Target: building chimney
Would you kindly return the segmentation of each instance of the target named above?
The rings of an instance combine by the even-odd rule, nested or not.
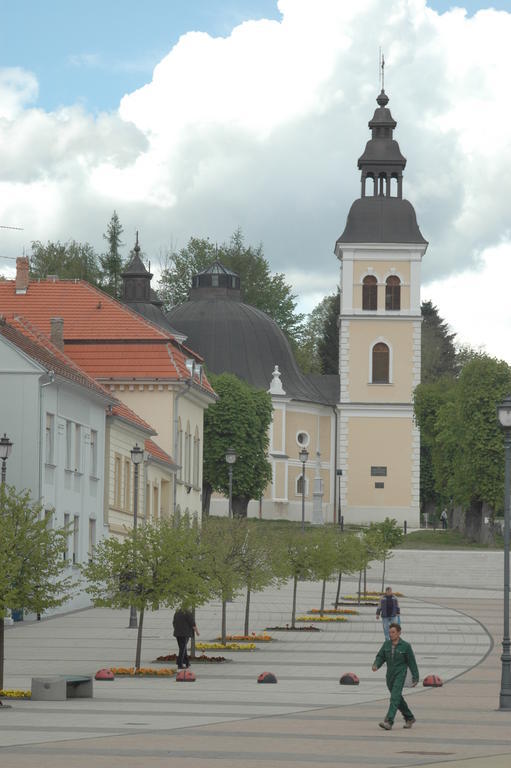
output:
[[[25,294],[27,291],[29,283],[29,261],[28,257],[18,257],[16,260],[16,281],[15,285],[16,289],[16,294]]]
[[[50,331],[50,339],[53,344],[57,348],[62,351],[64,348],[64,341],[63,332],[64,322],[63,318],[53,317],[50,321],[51,330]]]

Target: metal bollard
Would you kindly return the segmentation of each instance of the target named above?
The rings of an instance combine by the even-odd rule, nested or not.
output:
[[[407,522],[405,519],[403,526],[403,530],[405,537],[407,533]]]

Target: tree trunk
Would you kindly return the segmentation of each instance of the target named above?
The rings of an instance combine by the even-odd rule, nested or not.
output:
[[[196,641],[195,632],[194,632],[191,638],[191,641],[190,654],[193,658],[196,654]],[[193,624],[195,627],[195,606],[192,610],[193,620]]]
[[[385,575],[386,565],[386,557],[384,557],[383,559],[383,563],[382,582],[381,591],[383,594],[384,590]]]
[[[293,592],[292,615],[291,626],[294,630],[296,621],[296,601],[297,589],[298,577],[294,575],[293,586]]]
[[[342,571],[340,571],[338,577],[337,590],[335,602],[336,609],[340,601],[340,595],[342,576]]]
[[[367,569],[368,568],[364,567],[364,597],[368,596],[367,595]]]
[[[210,504],[212,493],[212,487],[208,482],[203,482],[202,491],[202,514],[203,518],[209,517],[210,511]]]
[[[326,579],[323,580],[322,589],[321,601],[320,610],[320,616],[322,617],[324,613],[325,603],[326,583]]]
[[[248,504],[251,499],[247,496],[232,496],[232,510],[233,518],[247,518],[247,514]]]
[[[5,633],[4,622],[4,618],[0,616],[0,691],[4,686],[4,641]]]
[[[226,608],[227,602],[226,600],[222,600],[222,613],[221,636],[221,640],[222,644],[226,644]]]
[[[358,591],[358,604],[360,607],[361,599],[361,592],[362,574],[362,570],[359,571]]]
[[[140,667],[141,653],[143,628],[144,612],[145,609],[143,607],[140,609],[139,616],[137,638],[135,668],[137,671]]]
[[[247,587],[246,603],[245,610],[244,636],[248,636],[249,632],[249,620],[250,602],[251,592],[250,587]]]

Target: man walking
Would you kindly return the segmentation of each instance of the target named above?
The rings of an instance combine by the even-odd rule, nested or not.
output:
[[[386,677],[387,687],[391,695],[389,707],[384,721],[380,722],[379,726],[385,730],[391,730],[397,710],[401,712],[405,720],[403,727],[409,729],[416,721],[402,694],[408,668],[412,676],[412,688],[417,685],[419,678],[419,673],[413,650],[410,644],[401,638],[401,628],[399,624],[392,623],[389,629],[390,639],[385,641],[381,647],[374,661],[372,668],[373,672],[377,671],[385,662],[387,666]]]
[[[192,612],[183,607],[175,612],[173,619],[173,627],[178,646],[177,665],[178,669],[187,669],[190,665],[187,650],[188,640],[193,637],[194,633],[198,636],[200,634],[196,625]]]
[[[377,621],[381,615],[385,639],[389,640],[389,628],[391,623],[400,624],[400,609],[398,601],[396,597],[393,593],[391,587],[387,587],[384,594],[380,599],[376,614]]]

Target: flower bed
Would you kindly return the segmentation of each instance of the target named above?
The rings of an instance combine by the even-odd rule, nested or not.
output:
[[[189,656],[190,661],[194,663],[220,663],[228,661],[225,657],[221,656],[209,656],[202,654],[199,656],[193,655]],[[177,659],[177,655],[175,653],[157,657],[154,663],[164,663],[175,662]]]
[[[115,676],[129,676],[152,677],[150,676],[159,677],[170,677],[174,675],[176,670],[172,668],[164,668],[160,669],[150,668],[142,668],[136,669],[133,667],[126,668],[122,667],[117,668],[113,667],[111,669]]]
[[[324,609],[322,614],[333,615],[359,615],[358,611],[351,609],[341,609],[336,608],[332,609]],[[310,614],[320,614],[320,609],[314,608],[309,611]]]
[[[270,642],[273,638],[267,634],[261,634],[257,635],[253,633],[249,635],[226,635],[226,642]],[[217,641],[221,641],[221,638],[217,638]]]
[[[31,691],[14,689],[2,689],[0,692],[0,698],[15,699],[31,699]]]
[[[273,631],[304,631],[317,632],[322,631],[317,627],[311,626],[299,627],[293,627],[288,624],[284,626],[277,626],[265,628],[268,630]]]
[[[255,649],[256,647],[255,643],[246,643],[226,642],[224,645],[220,642],[203,642],[199,643],[196,643],[196,650],[219,650],[242,651],[250,651]]]
[[[311,622],[309,621],[318,622],[346,622],[349,620],[343,616],[316,616],[305,615],[303,616],[297,616],[296,621],[299,622]]]

